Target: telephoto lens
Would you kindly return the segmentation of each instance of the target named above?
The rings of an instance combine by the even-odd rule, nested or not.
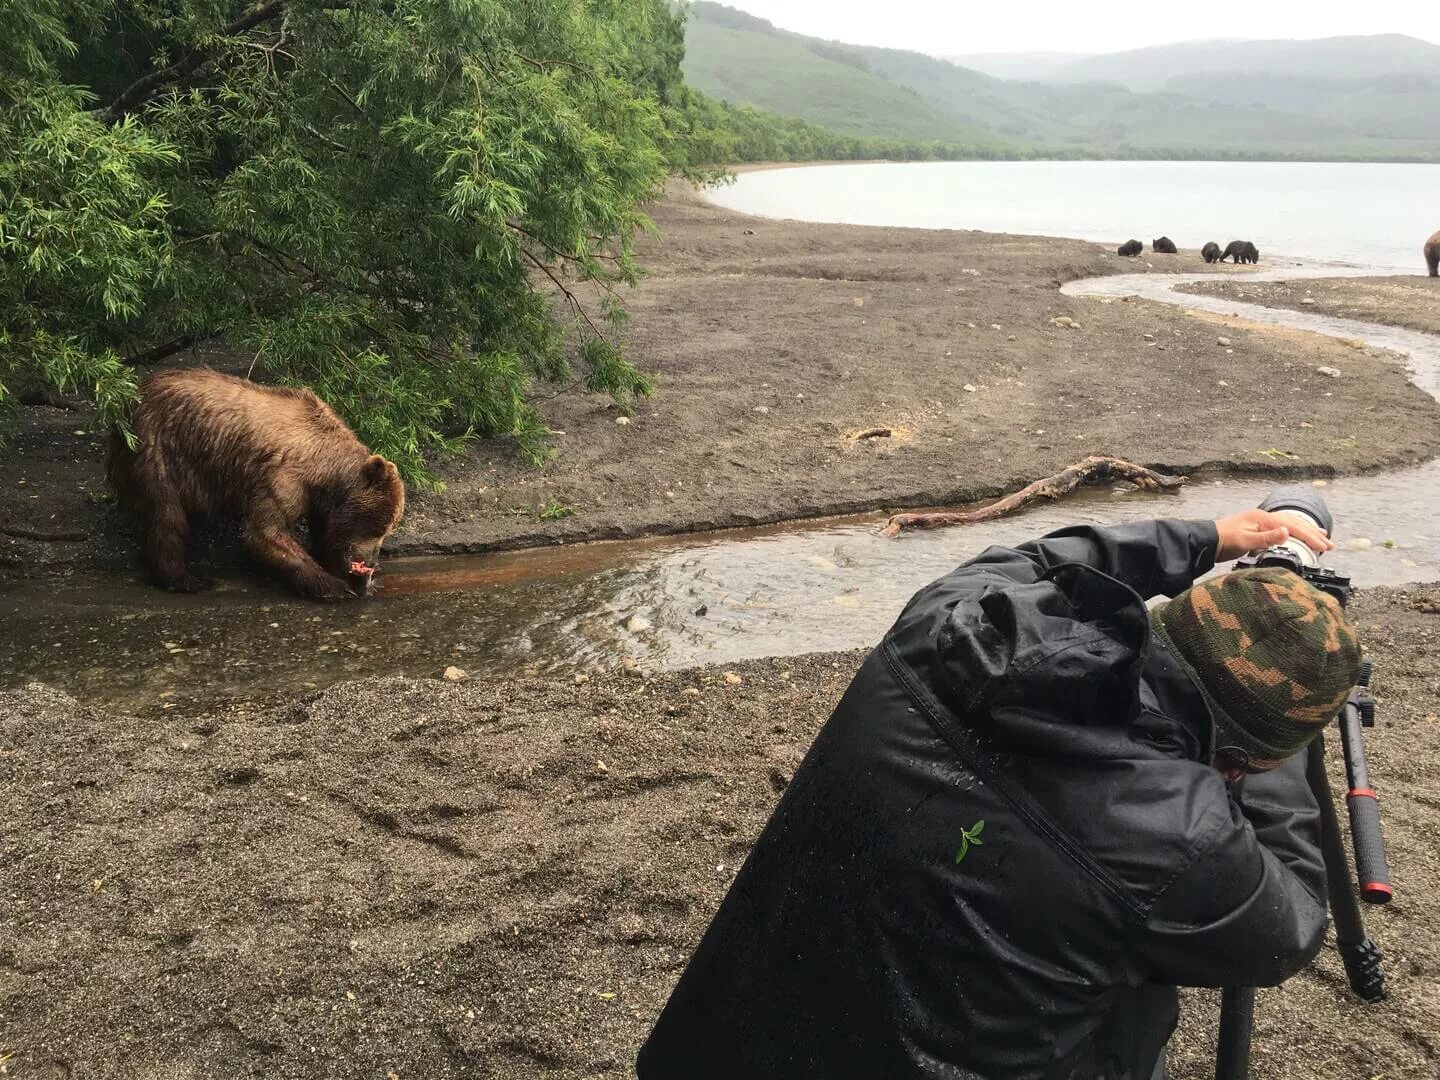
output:
[[[1324,500],[1314,488],[1300,485],[1292,485],[1275,489],[1260,504],[1260,509],[1283,515],[1294,516],[1322,529],[1328,537],[1333,533],[1333,518]],[[1298,571],[1301,566],[1315,568],[1319,567],[1319,554],[1292,536],[1281,545],[1266,552],[1258,561],[1258,565],[1295,564],[1290,567]],[[1281,551],[1290,553],[1291,558],[1286,558]]]

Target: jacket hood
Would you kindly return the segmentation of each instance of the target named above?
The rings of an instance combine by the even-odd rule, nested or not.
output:
[[[977,734],[985,733],[1012,748],[1106,756],[1133,754],[1137,725],[1146,741],[1176,742],[1173,721],[1164,722],[1153,689],[1146,686],[1142,702],[1142,682],[1153,640],[1145,603],[1135,589],[1081,562],[1056,565],[1029,583],[994,574],[977,586],[975,568],[941,579],[916,596],[887,639],[901,661],[937,692],[947,707],[967,720]],[[1171,699],[1199,698],[1182,675],[1164,680]],[[1193,735],[1180,749],[1191,757],[1197,748]],[[1194,701],[1184,701],[1184,711],[1194,712]]]

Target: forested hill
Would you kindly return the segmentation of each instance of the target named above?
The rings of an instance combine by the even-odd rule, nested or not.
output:
[[[1298,42],[1204,42],[1096,57],[1005,65],[1001,56],[988,58],[996,70],[1036,71],[1046,82],[1001,79],[925,54],[831,42],[781,30],[767,21],[707,0],[701,0],[689,10],[684,71],[691,86],[719,99],[795,116],[842,134],[1009,145],[1016,153],[1142,157],[1264,157],[1321,159],[1440,160],[1440,47],[1397,35]]]

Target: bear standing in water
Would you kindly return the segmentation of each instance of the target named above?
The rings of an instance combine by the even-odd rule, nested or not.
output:
[[[1436,231],[1428,240],[1424,246],[1423,251],[1430,277],[1440,277],[1440,231]]]
[[[213,584],[191,573],[185,558],[193,519],[226,515],[238,520],[246,547],[302,595],[317,600],[338,600],[369,593],[381,544],[400,521],[405,503],[404,488],[394,464],[369,452],[337,414],[311,391],[268,387],[206,369],[166,370],[145,378],[132,418],[138,446],[132,451],[117,431],[113,438],[106,472],[122,506],[140,520],[143,559],[153,583],[178,592],[196,592]],[[294,532],[303,521],[309,526],[309,550],[299,543]]]
[[[1206,243],[1201,250],[1201,254],[1203,259],[1207,264],[1217,262],[1221,257],[1221,250],[1219,246],[1216,242],[1211,241]]]

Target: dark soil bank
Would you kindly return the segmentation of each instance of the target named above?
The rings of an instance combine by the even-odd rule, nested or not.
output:
[[[1206,269],[1193,253],[1125,259],[1089,242],[956,231],[855,227],[757,219],[718,208],[676,187],[653,211],[662,236],[643,244],[649,276],[631,298],[630,340],[636,361],[657,375],[660,392],[624,418],[608,399],[571,392],[543,403],[559,455],[541,471],[521,463],[506,440],[491,441],[442,468],[449,490],[415,497],[390,554],[469,550],[745,524],[875,508],[960,502],[1012,489],[1096,452],[1189,472],[1204,464],[1243,472],[1351,472],[1432,457],[1440,450],[1440,405],[1409,386],[1395,360],[1313,335],[1282,333],[1191,317],[1170,305],[1063,298],[1057,286],[1076,277],[1107,273]],[[84,433],[85,416],[43,406],[27,409],[0,490],[0,527],[93,538],[49,543],[0,533],[0,565],[15,573],[43,567],[130,566],[134,549],[102,502],[100,439]],[[552,500],[575,513],[553,522],[538,515]],[[857,441],[856,434],[879,427],[891,435]],[[1315,373],[1319,365],[1343,370],[1339,381]]]
[[[1220,280],[1181,286],[1176,291],[1219,296],[1272,307],[1284,308],[1391,325],[1440,335],[1440,280],[1419,276],[1395,276],[1298,280],[1293,282],[1247,282],[1243,280]]]
[[[396,679],[350,682],[293,703],[200,713],[187,704],[134,716],[100,714],[43,687],[0,695],[0,1060],[16,1078],[496,1078],[621,1077],[787,780],[860,659],[845,654],[769,661],[655,677],[623,672],[588,680],[447,683]],[[1433,908],[1440,881],[1440,586],[1362,593],[1354,610],[1376,664],[1380,719],[1369,740],[1398,895],[1389,907],[1368,912],[1372,934],[1387,953],[1391,998],[1365,1006],[1349,997],[1333,950],[1282,989],[1261,994],[1253,1075],[1261,1080],[1374,1077],[1433,1080],[1440,1065],[1440,929]],[[1176,1051],[1177,1076],[1197,1080],[1208,1071],[1212,996],[1192,996]]]

